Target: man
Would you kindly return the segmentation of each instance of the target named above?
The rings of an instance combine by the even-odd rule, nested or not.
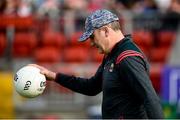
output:
[[[45,75],[48,79],[56,82],[74,91],[87,95],[92,96],[96,95],[102,91],[103,92],[102,115],[103,119],[108,118],[108,119],[129,118],[163,118],[163,114],[159,99],[155,92],[150,80],[148,70],[149,72],[149,67],[145,57],[139,48],[132,41],[130,36],[124,36],[120,29],[119,21],[118,17],[114,14],[107,10],[97,10],[92,14],[87,17],[85,24],[85,31],[78,41],[82,41],[80,42],[90,39],[92,45],[98,48],[99,52],[105,54],[105,56],[95,75],[89,79],[72,76],[60,73],[56,73],[49,70],[41,66],[33,64],[35,66],[41,69],[41,73]]]

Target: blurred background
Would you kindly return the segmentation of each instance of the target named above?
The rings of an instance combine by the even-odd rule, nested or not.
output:
[[[43,94],[38,97],[31,99],[24,98],[17,94],[13,85],[13,78],[16,71],[23,66],[30,63],[36,63],[44,66],[54,71],[59,72],[67,73],[82,77],[90,77],[95,73],[99,64],[101,63],[102,57],[96,50],[90,46],[88,41],[82,43],[78,43],[77,40],[84,29],[85,17],[95,10],[105,8],[115,13],[119,16],[122,30],[124,34],[131,34],[133,38],[134,42],[136,42],[146,55],[150,63],[150,75],[153,85],[161,100],[165,116],[165,118],[180,118],[180,32],[180,0],[0,0],[0,118],[8,119],[13,118],[18,119],[22,118],[57,119],[74,119],[83,118],[87,119],[92,118],[101,118],[101,94],[93,97],[90,97],[75,93],[63,87],[52,82],[47,84],[47,86]]]

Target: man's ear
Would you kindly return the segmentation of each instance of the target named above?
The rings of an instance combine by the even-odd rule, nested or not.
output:
[[[106,27],[108,26],[104,27],[105,35],[107,38],[108,36],[110,31],[108,27]]]

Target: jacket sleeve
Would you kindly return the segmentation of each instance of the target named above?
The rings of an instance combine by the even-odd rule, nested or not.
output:
[[[98,69],[95,75],[92,77],[88,79],[86,78],[82,78],[68,75],[60,73],[57,73],[55,81],[56,82],[67,88],[71,89],[73,91],[86,95],[92,96],[96,95],[102,91],[102,64]]]
[[[161,105],[160,100],[155,91],[152,85],[151,81],[149,77],[149,73],[147,71],[147,64],[142,58],[135,56],[131,56],[124,58],[119,64],[119,68],[120,74],[124,75],[126,79],[125,80],[125,81],[127,84],[133,91],[140,100],[143,101],[144,105],[144,107],[148,116],[148,118],[163,118],[163,114]]]

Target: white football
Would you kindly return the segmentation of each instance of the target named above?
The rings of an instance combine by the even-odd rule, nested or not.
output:
[[[43,93],[44,90],[46,86],[46,79],[44,75],[40,73],[40,69],[37,68],[32,66],[25,66],[23,67],[17,71],[14,77],[14,83],[16,91],[22,96],[29,98],[33,98],[38,96]]]

